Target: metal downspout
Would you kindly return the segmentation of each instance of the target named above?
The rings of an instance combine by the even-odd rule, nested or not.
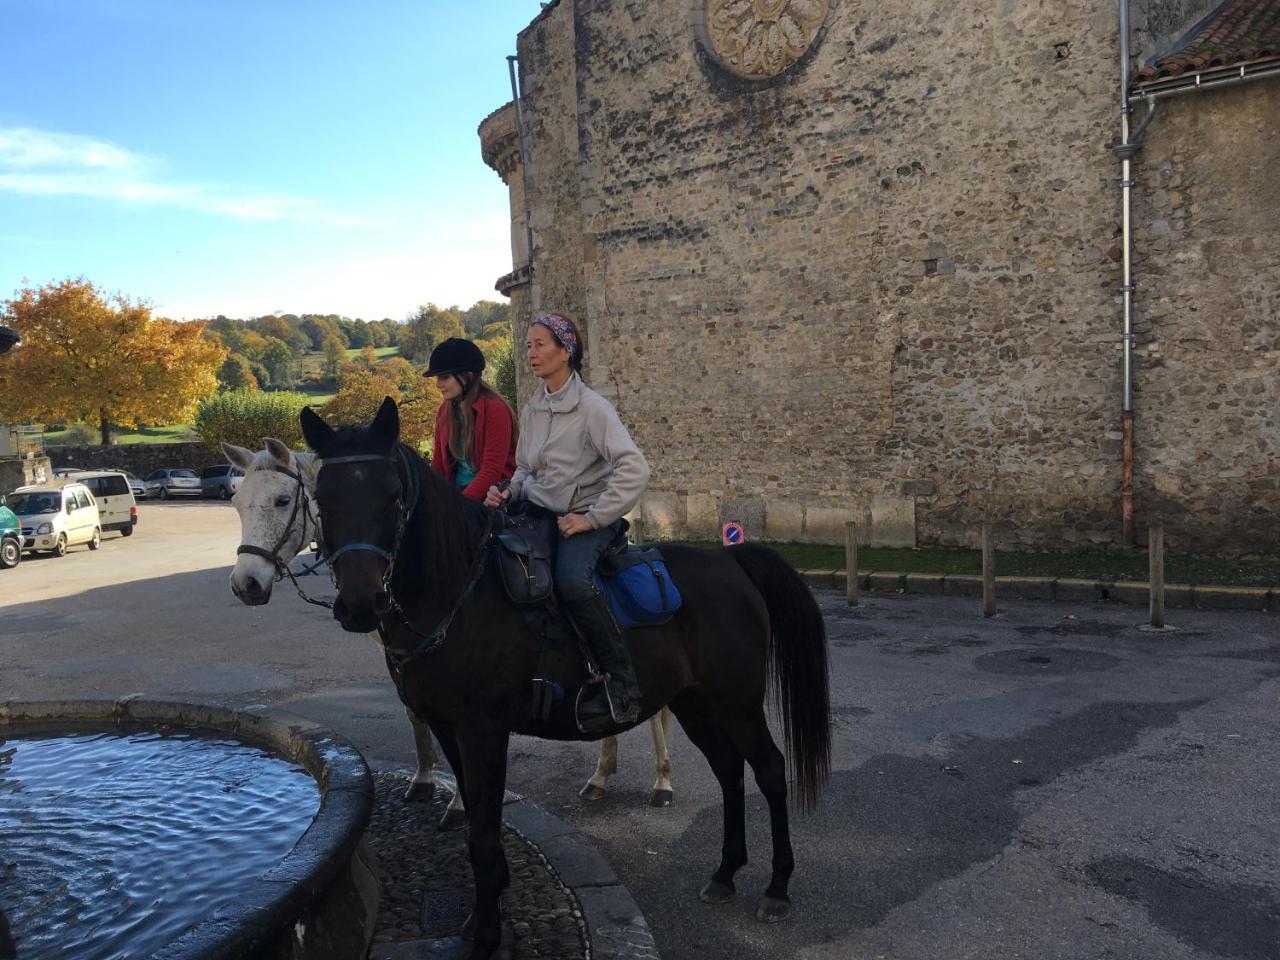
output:
[[[533,238],[530,213],[530,202],[528,184],[528,163],[521,97],[516,68],[518,63],[518,56],[511,55],[507,57],[513,101],[515,106],[517,134],[521,160],[521,171],[524,205],[524,217],[526,233],[527,264],[530,282],[532,284],[533,264]]]
[[[1130,33],[1129,0],[1119,0],[1120,75],[1121,138],[1116,152],[1121,161],[1122,267],[1122,340],[1123,360],[1122,439],[1122,543],[1131,546],[1134,542],[1133,493],[1133,450],[1134,416],[1132,399],[1133,373],[1133,336],[1132,313],[1133,306],[1132,241],[1132,158],[1137,149],[1130,139],[1129,75],[1130,71]]]

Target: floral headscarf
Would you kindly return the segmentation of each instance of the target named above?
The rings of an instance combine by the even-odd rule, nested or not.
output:
[[[581,360],[582,350],[577,333],[571,321],[561,315],[554,313],[542,313],[534,319],[533,324],[544,326],[552,335],[559,344],[570,352],[570,359],[575,364]]]

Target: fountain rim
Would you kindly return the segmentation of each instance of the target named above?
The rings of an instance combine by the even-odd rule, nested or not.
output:
[[[374,802],[373,778],[363,757],[350,743],[319,723],[262,704],[235,709],[215,704],[147,699],[144,695],[131,695],[112,700],[0,701],[0,739],[16,727],[29,725],[45,734],[89,725],[108,726],[148,725],[232,736],[253,745],[265,747],[303,766],[315,779],[321,793],[320,805],[311,823],[289,853],[258,878],[244,885],[235,898],[152,955],[153,960],[202,960],[249,955],[302,913],[350,863],[370,821]]]

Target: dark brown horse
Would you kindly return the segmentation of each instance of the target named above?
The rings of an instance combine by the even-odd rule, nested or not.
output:
[[[469,848],[476,886],[473,960],[490,958],[501,944],[499,896],[510,880],[499,836],[509,736],[512,732],[558,740],[584,740],[573,718],[573,698],[585,679],[580,656],[572,643],[546,651],[502,589],[490,541],[496,514],[458,495],[399,440],[398,409],[388,397],[370,427],[331,428],[309,408],[302,412],[303,433],[322,461],[315,492],[338,594],[333,613],[345,629],[361,633],[381,629],[400,697],[434,729],[462,789],[470,824]],[[786,764],[770,733],[765,717],[766,681],[772,681],[799,804],[811,808],[828,777],[830,760],[827,649],[821,613],[801,577],[767,547],[745,545],[714,552],[679,546],[662,548],[685,602],[681,610],[664,626],[628,630],[627,639],[643,693],[642,720],[668,703],[689,737],[707,758],[724,794],[724,832],[721,861],[700,896],[707,903],[725,902],[734,895],[734,874],[746,863],[744,759],[769,805],[772,834],[772,877],[756,912],[761,921],[780,921],[789,910],[788,883],[794,867],[788,820]],[[553,680],[567,692],[544,721],[531,716],[534,676]]]

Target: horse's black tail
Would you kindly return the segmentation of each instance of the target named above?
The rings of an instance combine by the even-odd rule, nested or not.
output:
[[[828,675],[828,655],[824,624],[820,610],[808,587],[794,568],[775,551],[752,543],[727,548],[765,600],[771,623],[771,674],[773,690],[781,714],[788,766],[792,770],[794,799],[802,809],[812,809],[830,774],[831,733]]]

